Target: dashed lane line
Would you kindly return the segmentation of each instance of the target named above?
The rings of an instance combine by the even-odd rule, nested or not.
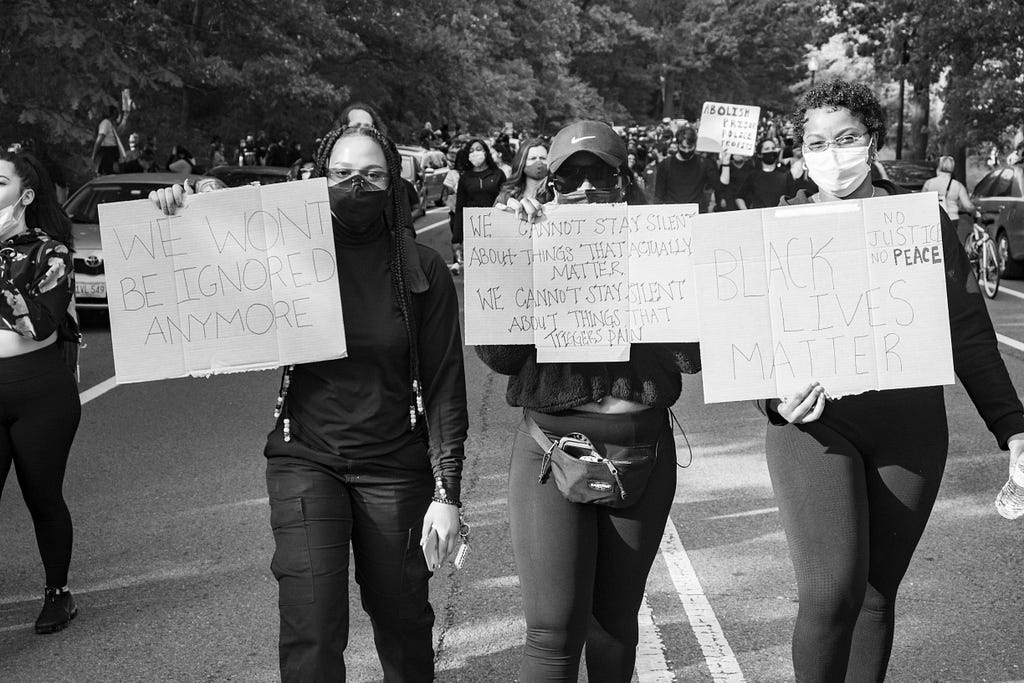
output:
[[[635,669],[639,683],[674,683],[676,678],[669,668],[665,656],[665,648],[659,631],[653,619],[653,612],[645,593],[638,615],[639,639],[636,656]]]
[[[996,337],[998,341],[1019,351],[1024,352],[1024,344],[1010,337],[997,333],[996,332]]]
[[[1004,285],[998,290],[1001,292],[1017,298],[1024,299],[1024,293],[1019,292],[1013,289],[1009,288]]]
[[[673,521],[669,517],[661,544],[661,553],[668,567],[670,575],[701,649],[714,683],[746,683],[735,655],[707,598],[681,541]]]
[[[94,399],[106,393],[116,387],[116,377],[111,377],[88,389],[80,393],[80,401],[83,406]]]

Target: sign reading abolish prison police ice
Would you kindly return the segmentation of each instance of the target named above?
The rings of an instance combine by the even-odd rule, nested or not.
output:
[[[533,223],[519,220],[514,214],[496,209],[466,209],[465,237],[466,342],[471,345],[532,344],[537,347],[539,362],[610,362],[628,359],[630,343],[697,340],[696,304],[693,294],[689,219],[697,213],[697,205],[628,206],[624,204],[546,205],[543,220]]]
[[[693,221],[696,290],[701,324],[700,340],[705,401],[714,402],[787,396],[817,379],[830,396],[840,396],[872,390],[950,384],[954,378],[946,295],[945,268],[936,193],[927,193],[697,216]]]
[[[754,155],[761,107],[754,106],[706,102],[702,107],[696,147],[696,151],[718,153],[724,150],[735,154]]]
[[[289,364],[345,357],[346,345],[326,183],[325,179],[260,186],[252,186],[187,196],[185,206],[169,217],[148,200],[103,204],[99,208],[116,376],[119,383],[264,369]]]

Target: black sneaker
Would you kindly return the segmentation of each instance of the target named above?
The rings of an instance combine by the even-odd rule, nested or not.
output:
[[[63,630],[77,615],[77,607],[74,599],[69,591],[55,588],[46,588],[42,610],[35,623],[35,630],[37,634],[48,634]]]

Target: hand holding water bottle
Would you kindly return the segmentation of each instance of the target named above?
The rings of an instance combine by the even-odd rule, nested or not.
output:
[[[1010,474],[1008,480],[999,493],[995,501],[996,508],[1000,515],[1007,519],[1015,519],[1024,515],[1024,434],[1016,434],[1007,441],[1010,451]]]

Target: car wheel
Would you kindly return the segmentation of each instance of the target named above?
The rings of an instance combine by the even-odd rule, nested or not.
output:
[[[1001,272],[1000,275],[1004,278],[1021,278],[1024,274],[1024,267],[1019,262],[1015,260],[1010,250],[1007,234],[1001,230],[998,234],[996,241],[996,250]]]

